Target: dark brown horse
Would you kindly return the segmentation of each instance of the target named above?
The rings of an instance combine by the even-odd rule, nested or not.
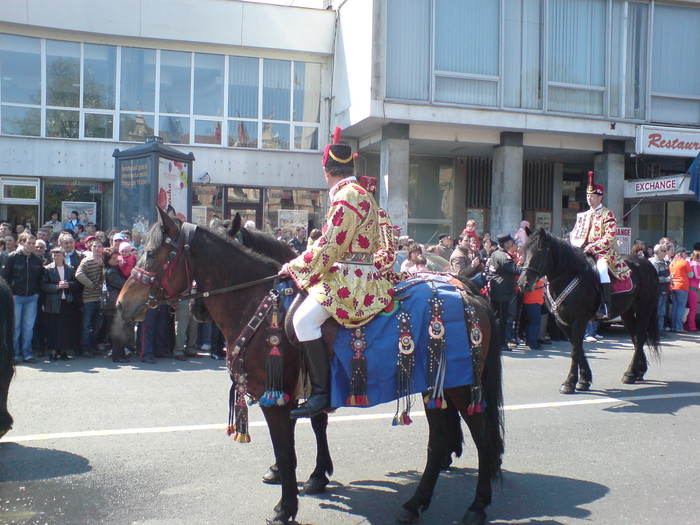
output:
[[[525,259],[518,285],[524,292],[532,291],[540,278],[547,276],[549,293],[554,302],[548,301],[548,305],[560,327],[571,341],[571,362],[570,371],[560,389],[562,394],[572,394],[575,390],[588,391],[592,382],[592,373],[583,349],[583,340],[587,323],[594,319],[600,304],[599,278],[592,261],[581,250],[541,229],[532,235],[525,246]],[[659,356],[659,337],[657,320],[658,278],[655,270],[649,262],[636,256],[625,256],[624,260],[631,269],[634,288],[630,293],[612,295],[612,317],[621,316],[626,329],[630,334],[634,347],[634,353],[630,364],[622,379],[623,383],[631,384],[643,380],[648,367],[644,346],[648,344],[654,356]]]
[[[7,405],[9,386],[14,374],[14,368],[12,363],[14,356],[14,346],[13,342],[14,324],[14,306],[12,293],[10,288],[4,279],[0,276],[0,438],[12,428],[13,420],[7,409]]]
[[[159,222],[153,225],[146,237],[146,252],[139,261],[135,272],[122,289],[117,305],[125,320],[141,320],[148,307],[158,301],[176,297],[187,291],[190,281],[197,280],[199,292],[211,292],[205,301],[206,307],[228,341],[234,341],[257,309],[259,303],[270,291],[270,284],[256,281],[277,274],[280,263],[257,253],[211,230],[186,224],[181,228],[169,217],[161,211]],[[497,346],[491,337],[494,318],[488,307],[478,298],[469,298],[484,334],[483,360],[479,369],[474,371],[480,375],[486,405],[484,411],[470,414],[471,388],[467,386],[446,390],[448,409],[426,409],[429,432],[427,465],[414,496],[402,506],[396,519],[402,523],[414,523],[430,503],[433,490],[450,444],[446,429],[458,422],[460,413],[467,423],[478,451],[479,471],[475,497],[464,517],[464,523],[475,524],[486,523],[485,508],[490,504],[492,491],[491,482],[500,470],[503,442],[501,379],[501,364]],[[282,482],[282,497],[275,509],[274,525],[287,524],[296,516],[298,509],[294,431],[295,421],[288,416],[295,399],[283,405],[261,407],[268,426]],[[269,349],[263,333],[255,333],[244,351],[248,391],[253,399],[259,399],[266,388],[265,362]],[[280,346],[284,354],[283,391],[295,393],[300,371],[301,358],[299,351],[291,345],[285,335],[281,334]],[[238,285],[245,287],[218,295],[213,291]]]

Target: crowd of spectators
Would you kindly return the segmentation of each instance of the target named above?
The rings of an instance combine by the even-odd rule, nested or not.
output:
[[[219,358],[223,355],[223,343],[220,333],[209,323],[199,324],[194,320],[185,301],[172,314],[167,307],[153,310],[141,324],[125,324],[116,313],[116,301],[120,291],[143,252],[142,233],[138,231],[98,230],[94,223],[81,223],[78,213],[73,212],[69,221],[61,224],[58,212],[52,212],[48,221],[34,232],[30,225],[14,227],[6,222],[0,223],[0,274],[11,286],[15,303],[14,362],[34,363],[46,359],[52,361],[79,358],[110,357],[114,363],[128,363],[130,354],[138,357],[141,362],[153,364],[156,357],[171,357],[181,360],[197,355],[199,350],[210,353],[212,357]]]

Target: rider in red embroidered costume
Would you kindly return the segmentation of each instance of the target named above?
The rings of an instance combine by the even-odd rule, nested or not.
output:
[[[616,232],[616,219],[613,212],[602,205],[604,190],[602,185],[593,183],[593,174],[592,170],[589,174],[589,184],[587,188],[587,201],[590,207],[588,211],[577,214],[577,223],[571,233],[570,239],[572,244],[582,248],[584,252],[595,257],[602,287],[603,304],[598,314],[599,318],[608,319],[611,307],[611,284],[608,269],[617,280],[625,280],[632,272],[622,259],[616,248],[615,236]]]
[[[322,163],[332,202],[327,214],[321,237],[303,253],[282,267],[280,275],[292,277],[298,287],[309,294],[294,314],[293,323],[302,348],[312,388],[310,398],[291,413],[291,417],[313,417],[330,407],[329,380],[329,365],[321,334],[321,324],[331,316],[346,328],[360,327],[389,305],[393,291],[393,282],[401,277],[393,274],[392,268],[395,258],[395,244],[391,222],[386,212],[378,206],[372,194],[362,187],[354,176],[354,156],[349,145],[338,144],[340,128],[336,128],[334,144],[326,146]]]

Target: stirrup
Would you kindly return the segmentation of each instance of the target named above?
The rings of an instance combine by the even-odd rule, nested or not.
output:
[[[609,320],[610,318],[610,314],[608,306],[604,303],[603,303],[599,309],[596,314],[596,318],[600,320]]]

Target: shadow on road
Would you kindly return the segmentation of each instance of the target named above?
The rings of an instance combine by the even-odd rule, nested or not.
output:
[[[644,381],[636,384],[639,388],[634,392],[634,397],[641,396],[664,396],[657,399],[643,399],[636,401],[626,401],[622,404],[604,408],[603,410],[614,413],[634,413],[674,415],[680,410],[687,407],[700,405],[700,383],[680,381]],[[606,389],[605,394],[611,397],[630,397],[631,391],[619,389]],[[689,397],[671,397],[678,394],[697,394]]]
[[[0,482],[28,482],[37,481],[89,472],[91,468],[87,459],[78,455],[58,450],[53,450],[41,448],[29,447],[14,443],[1,443],[0,448]]]
[[[535,473],[518,473],[505,471],[502,482],[494,484],[493,505],[487,509],[490,523],[535,523],[545,525],[563,524],[555,518],[587,519],[591,513],[582,507],[605,496],[610,490],[605,486],[587,481]],[[397,480],[357,480],[348,485],[329,485],[329,493],[318,496],[320,508],[362,516],[371,524],[391,523],[400,506],[413,495],[421,473],[416,471],[400,471],[386,475]],[[471,502],[476,485],[477,473],[476,469],[451,467],[447,472],[443,472],[438,480],[430,507],[421,521],[425,523],[450,523],[459,522]]]

